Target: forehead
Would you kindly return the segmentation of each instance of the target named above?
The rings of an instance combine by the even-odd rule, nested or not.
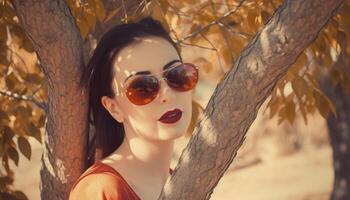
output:
[[[132,73],[147,70],[152,72],[150,73],[156,73],[160,72],[165,64],[172,60],[176,59],[180,60],[179,56],[177,52],[170,42],[160,37],[152,36],[146,36],[148,37],[136,38],[135,39],[137,42],[132,43],[121,49],[115,57],[113,62],[113,66],[115,73],[115,78],[119,81],[126,80],[124,79]]]

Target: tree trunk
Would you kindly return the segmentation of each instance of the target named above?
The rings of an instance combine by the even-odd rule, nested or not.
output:
[[[333,158],[334,176],[333,189],[331,197],[331,200],[350,200],[350,115],[349,117],[350,109],[350,96],[339,86],[341,85],[334,86],[330,80],[330,76],[325,76],[319,81],[322,89],[327,96],[331,99],[334,104],[336,108],[337,113],[337,117],[331,114],[328,117],[327,122],[330,140],[333,152]]]
[[[46,129],[44,136],[43,154],[41,159],[42,165],[40,172],[41,178],[40,191],[41,189],[41,199],[46,200],[64,200],[68,199],[68,193],[73,182],[80,176],[80,172],[85,169],[85,165],[86,151],[87,139],[86,134],[88,130],[87,111],[88,94],[82,94],[78,84],[83,63],[83,42],[75,21],[65,1],[60,1],[44,0],[34,1],[12,0],[23,27],[27,35],[30,39],[33,45],[39,59],[41,69],[45,75],[48,89],[48,105]]]
[[[313,42],[322,28],[335,13],[343,1],[339,0],[320,0],[316,1],[294,0],[286,0],[260,32],[255,37],[242,52],[233,67],[225,74],[224,78],[216,88],[188,144],[182,153],[177,166],[173,174],[164,187],[159,199],[175,200],[182,199],[198,200],[209,199],[214,188],[232,161],[244,140],[247,131],[254,120],[261,105],[269,95],[277,82],[287,71],[306,47]]]

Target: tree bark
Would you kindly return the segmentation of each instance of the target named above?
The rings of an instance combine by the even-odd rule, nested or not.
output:
[[[40,0],[34,1],[13,0],[12,2],[16,10],[25,31],[32,43],[39,59],[41,69],[45,75],[48,89],[48,105],[46,129],[44,136],[43,154],[41,159],[42,165],[40,172],[41,178],[40,191],[41,189],[41,199],[46,200],[66,200],[71,186],[85,168],[85,164],[87,140],[86,134],[88,130],[87,111],[87,94],[83,94],[78,85],[81,71],[83,66],[83,42],[75,21],[65,1]]]
[[[334,104],[336,108],[337,114],[337,118],[332,114],[328,115],[327,121],[329,136],[333,152],[333,161],[334,173],[333,190],[331,196],[331,200],[350,200],[350,115],[349,117],[350,109],[350,96],[343,89],[339,84],[334,86],[328,73],[323,75],[319,82],[323,92],[331,99]]]
[[[224,78],[216,88],[188,144],[182,153],[177,166],[174,170],[173,174],[164,187],[159,199],[175,200],[182,199],[200,200],[209,199],[214,188],[232,161],[244,140],[247,131],[254,120],[261,105],[269,95],[277,82],[287,71],[306,47],[315,39],[322,28],[335,13],[344,0],[335,0],[331,1],[325,0],[311,1],[297,0],[286,0],[269,21],[242,52],[233,67],[225,74]]]

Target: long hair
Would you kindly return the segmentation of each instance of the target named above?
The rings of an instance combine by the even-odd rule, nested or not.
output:
[[[135,41],[135,37],[154,36],[158,36],[163,38],[170,42],[175,48],[181,60],[182,58],[177,45],[171,38],[166,30],[159,21],[154,19],[151,17],[144,17],[138,21],[125,24],[120,24],[115,26],[105,33],[97,45],[92,56],[83,71],[80,82],[82,88],[89,91],[89,121],[95,130],[95,134],[88,144],[89,148],[87,162],[89,167],[97,160],[99,160],[109,155],[117,149],[123,142],[125,134],[124,125],[115,120],[103,106],[100,99],[104,96],[112,98],[116,97],[113,91],[112,82],[115,76],[113,68],[113,63],[114,58],[121,49]]]

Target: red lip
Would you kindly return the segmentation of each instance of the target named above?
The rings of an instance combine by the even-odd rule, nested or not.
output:
[[[161,118],[158,120],[164,123],[167,123],[168,124],[177,122],[182,116],[182,111],[180,109],[176,108],[177,109],[174,109],[163,114]]]

